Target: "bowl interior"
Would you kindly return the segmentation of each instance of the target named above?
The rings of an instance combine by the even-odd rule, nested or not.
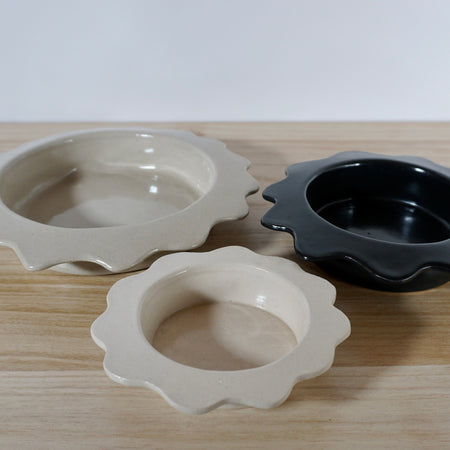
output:
[[[297,287],[278,275],[256,267],[242,264],[216,264],[212,266],[196,266],[176,275],[160,280],[143,299],[140,316],[141,327],[147,341],[162,354],[182,364],[207,370],[242,370],[265,365],[282,357],[300,342],[308,330],[310,321],[309,308],[305,298]]]
[[[320,174],[310,182],[306,194],[308,202],[315,212],[328,222],[344,230],[372,239],[400,243],[424,243],[439,242],[450,238],[450,180],[429,170],[409,164],[383,160],[372,160],[352,163],[336,167]]]
[[[182,210],[203,196],[213,186],[214,168],[210,159],[192,144],[173,137],[162,135],[152,135],[129,130],[95,132],[77,135],[69,139],[61,139],[39,146],[23,156],[12,161],[0,174],[0,197],[6,206],[21,216],[42,223],[61,227],[82,228],[105,227],[148,222]]]

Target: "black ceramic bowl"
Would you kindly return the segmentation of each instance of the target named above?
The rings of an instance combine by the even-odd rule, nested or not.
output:
[[[418,157],[394,157],[362,152],[344,152],[326,159],[295,164],[287,167],[285,179],[266,188],[262,197],[276,204],[262,217],[262,225],[272,229],[292,233],[296,251],[303,259],[315,262],[325,270],[353,283],[376,289],[396,291],[412,291],[426,289],[440,285],[450,280],[450,169]]]

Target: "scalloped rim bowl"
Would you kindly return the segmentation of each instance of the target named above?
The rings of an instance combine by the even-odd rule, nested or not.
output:
[[[295,164],[287,167],[285,179],[266,188],[262,197],[276,204],[262,217],[262,224],[271,229],[290,232],[293,236],[295,249],[303,259],[315,262],[325,270],[353,283],[376,289],[396,291],[413,291],[435,287],[450,280],[450,169],[418,157],[402,156],[390,156],[361,152],[344,152],[325,159]]]
[[[49,267],[65,272],[91,274],[126,271],[148,265],[148,259],[154,252],[192,249],[204,243],[212,226],[221,221],[239,219],[248,214],[246,196],[258,190],[257,181],[246,172],[250,161],[229,151],[222,142],[197,136],[190,132],[178,130],[154,130],[138,128],[111,128],[65,133],[29,143],[0,156],[0,243],[14,248],[25,267],[30,270],[41,270]]]
[[[334,287],[325,280],[305,272],[291,261],[279,257],[259,255],[245,248],[232,246],[205,253],[178,253],[161,257],[146,272],[119,280],[108,293],[106,310],[92,325],[91,334],[95,342],[105,351],[104,368],[108,376],[115,381],[126,385],[146,387],[158,392],[175,408],[186,413],[199,414],[224,405],[244,405],[259,408],[272,408],[283,402],[298,381],[317,376],[329,368],[334,358],[335,347],[350,335],[350,325],[346,316],[333,305],[336,293]],[[199,368],[177,362],[158,351],[153,344],[154,337],[162,324],[176,313],[187,310],[193,306],[204,305],[238,306],[262,311],[279,319],[289,328],[295,337],[296,343],[292,349],[274,360],[243,370],[219,370]],[[208,317],[216,338],[223,347],[228,347],[227,335],[236,333],[215,317]],[[246,354],[258,353],[270,331],[263,328],[254,339],[254,350]],[[242,339],[233,335],[229,352],[240,352],[235,347]],[[251,328],[246,309],[242,320]],[[205,344],[194,336],[194,343]],[[245,324],[238,333],[246,333]]]

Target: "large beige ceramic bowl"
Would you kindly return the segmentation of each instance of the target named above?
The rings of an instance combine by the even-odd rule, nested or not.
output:
[[[39,270],[51,267],[66,272],[83,273],[121,272],[148,265],[148,257],[158,251],[186,250],[201,245],[205,240],[212,226],[221,221],[242,218],[249,212],[245,197],[258,189],[257,183],[247,172],[249,161],[231,152],[219,141],[199,137],[189,132],[176,130],[120,129],[101,129],[63,134],[26,144],[0,156],[0,243],[14,248],[26,268],[30,270]]]

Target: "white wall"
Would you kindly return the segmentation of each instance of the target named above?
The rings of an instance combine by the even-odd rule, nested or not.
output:
[[[312,0],[308,1],[282,0],[159,0],[79,0],[71,2],[60,0],[1,0],[0,7],[0,121],[139,120],[450,120],[450,0]]]

